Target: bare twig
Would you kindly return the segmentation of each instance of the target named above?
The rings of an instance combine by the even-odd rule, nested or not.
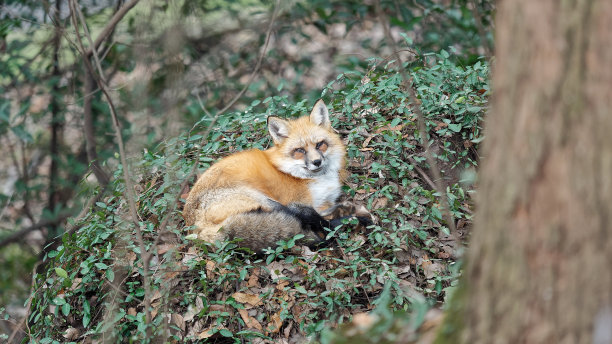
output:
[[[71,216],[70,211],[64,211],[54,218],[47,220],[43,220],[35,224],[17,231],[3,239],[0,243],[0,248],[4,247],[12,243],[22,240],[25,235],[32,231],[52,225],[56,225]],[[88,210],[93,206],[94,202],[98,201],[103,192],[102,190],[95,196],[90,198],[79,214],[74,217],[74,224],[79,223],[87,214]],[[65,233],[69,235],[74,233],[79,226],[68,224],[66,227]]]
[[[43,220],[35,224],[17,231],[3,239],[0,243],[0,248],[4,247],[12,243],[22,240],[25,235],[32,231],[46,227],[51,226],[56,226],[62,221],[70,216],[70,214],[66,212],[61,214],[53,219],[47,220]]]
[[[150,254],[147,250],[139,223],[135,201],[136,197],[129,172],[129,167],[126,156],[125,148],[115,107],[106,84],[103,71],[97,55],[96,46],[91,37],[86,27],[86,23],[78,5],[75,0],[70,0],[71,10],[71,16],[76,32],[77,40],[86,65],[90,72],[95,78],[106,100],[110,110],[113,126],[117,139],[120,153],[120,157],[126,188],[129,212],[135,227],[136,238],[139,246],[141,258],[143,262],[143,276],[145,313],[146,331],[147,338],[149,338],[151,330],[150,326],[151,320],[151,288],[149,274],[149,268]],[[77,17],[79,17],[86,37],[88,41],[98,69],[96,73],[89,60],[78,31],[79,26]],[[110,27],[113,28],[116,24],[125,14],[131,8],[139,1],[133,0],[122,8],[112,19],[105,29]],[[98,38],[105,36],[102,33]],[[107,35],[113,30],[109,29]]]
[[[435,188],[441,197],[440,204],[446,221],[450,231],[450,235],[458,242],[455,222],[450,210],[450,206],[446,191],[446,184],[437,165],[432,153],[430,145],[425,122],[425,118],[420,108],[418,98],[415,91],[412,86],[412,78],[409,78],[405,70],[403,62],[399,54],[394,40],[391,35],[389,27],[389,22],[380,5],[380,2],[376,2],[376,9],[378,17],[384,29],[386,41],[392,48],[397,62],[399,66],[398,68],[403,80],[404,86],[408,92],[413,105],[413,112],[417,115],[418,128],[425,150],[425,155],[435,180]]]
[[[412,164],[415,169],[422,177],[428,184],[433,190],[437,189],[437,187],[435,184],[427,174],[419,167],[417,162],[411,157],[408,157],[408,159]]]
[[[114,30],[116,26],[127,13],[131,9],[140,1],[138,0],[133,0],[128,3],[122,6],[113,16],[102,30],[93,43],[88,49],[84,51],[84,57],[87,58],[91,56],[93,52],[97,51],[97,50],[102,43]]]

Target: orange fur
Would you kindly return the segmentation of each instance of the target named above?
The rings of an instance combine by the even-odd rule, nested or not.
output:
[[[237,153],[222,159],[209,168],[197,181],[188,195],[183,213],[187,226],[195,225],[200,238],[209,241],[224,238],[218,231],[225,223],[237,224],[239,221],[226,222],[233,217],[256,210],[269,211],[274,207],[274,201],[283,204],[298,203],[313,207],[320,213],[334,206],[335,199],[331,200],[339,191],[341,179],[345,176],[344,165],[345,149],[343,143],[331,127],[325,105],[320,101],[315,106],[310,116],[306,116],[293,120],[282,120],[275,117],[269,118],[269,128],[276,146],[264,151],[254,149]],[[318,160],[327,170],[318,174],[316,165],[311,165]],[[279,231],[283,230],[270,223],[270,230]],[[250,233],[247,237],[254,238],[256,234]],[[261,235],[269,235],[262,229]]]

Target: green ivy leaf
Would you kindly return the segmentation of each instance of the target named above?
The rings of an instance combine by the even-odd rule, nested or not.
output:
[[[462,128],[462,125],[460,124],[449,124],[448,127],[451,131],[456,132],[460,132]]]
[[[226,329],[221,329],[219,332],[222,336],[227,337],[233,337],[233,333],[230,331]]]
[[[106,276],[109,281],[112,282],[114,281],[114,277],[115,277],[114,273],[112,269],[108,269],[107,271],[106,269]]]
[[[56,270],[55,271],[58,276],[64,278],[68,278],[68,276],[67,271],[62,268],[58,267],[54,269]]]

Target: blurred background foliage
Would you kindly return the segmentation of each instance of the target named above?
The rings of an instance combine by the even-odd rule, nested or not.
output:
[[[376,61],[387,63],[394,49],[385,43],[385,35],[377,11],[378,2],[343,0],[279,1],[278,16],[272,24],[269,44],[265,50],[266,34],[275,3],[271,1],[247,0],[142,0],[126,14],[100,43],[101,66],[118,108],[121,129],[129,156],[139,161],[143,152],[154,151],[161,145],[183,145],[184,141],[173,139],[193,128],[205,128],[212,118],[246,87],[228,113],[235,116],[271,97],[281,97],[284,103],[312,104],[326,88],[339,109],[347,95],[375,91],[358,89],[355,82],[342,82],[352,77],[375,77],[368,72]],[[24,303],[27,298],[34,266],[58,245],[53,240],[65,230],[67,217],[77,215],[92,192],[99,192],[118,176],[118,150],[108,107],[92,76],[88,73],[79,52],[76,33],[71,21],[68,0],[5,0],[0,6],[0,144],[3,153],[0,157],[0,303],[13,318],[25,315]],[[403,48],[401,55],[405,61],[414,61],[415,54],[436,69],[466,68],[474,75],[482,74],[481,80],[472,80],[475,89],[454,96],[453,101],[476,92],[487,73],[486,61],[491,57],[494,4],[489,0],[396,0],[379,2],[380,8],[390,20],[392,38]],[[96,39],[117,12],[133,0],[84,0],[79,2],[92,37]],[[262,65],[250,83],[250,78],[259,56],[265,48]],[[466,114],[463,126],[478,129]],[[436,113],[435,102],[430,102],[428,113]],[[465,138],[479,143],[479,134],[472,132],[473,137]],[[378,81],[386,88],[384,72]],[[7,329],[8,323],[1,322],[0,332]],[[342,91],[348,84],[352,92]],[[429,94],[421,90],[423,99]]]

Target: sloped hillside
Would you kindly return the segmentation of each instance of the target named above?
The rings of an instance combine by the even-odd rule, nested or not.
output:
[[[248,148],[266,148],[271,144],[265,128],[265,116],[296,117],[310,112],[311,102],[289,103],[279,87],[277,96],[253,102],[245,111],[216,119],[210,131],[211,117],[206,116],[188,133],[168,141],[131,163],[137,167],[137,210],[146,248],[152,255],[145,265],[128,213],[121,170],[115,171],[117,180],[102,194],[73,233],[65,236],[62,245],[46,257],[49,269],[37,278],[30,310],[30,334],[44,342],[60,341],[95,342],[110,338],[117,342],[139,341],[156,336],[178,342],[208,339],[212,342],[302,342],[308,340],[329,341],[331,329],[366,312],[406,311],[412,341],[428,309],[442,307],[461,270],[460,254],[471,225],[474,172],[479,161],[478,144],[483,139],[481,127],[489,93],[487,64],[482,61],[468,67],[458,66],[447,52],[443,51],[406,66],[413,80],[419,103],[414,105],[391,61],[372,60],[367,70],[347,72],[328,84],[321,94],[332,111],[332,124],[347,144],[349,177],[344,188],[344,201],[350,211],[371,212],[375,225],[364,228],[350,222],[328,233],[332,245],[315,251],[296,245],[292,239],[258,257],[237,248],[234,242],[219,242],[212,245],[190,239],[181,217],[183,183],[196,163],[200,173],[218,158]],[[435,179],[426,161],[413,106],[421,106],[437,167],[445,177],[446,195],[441,197],[435,190]],[[458,232],[451,236],[440,203],[447,196]],[[145,310],[145,302],[150,302],[150,315]]]

